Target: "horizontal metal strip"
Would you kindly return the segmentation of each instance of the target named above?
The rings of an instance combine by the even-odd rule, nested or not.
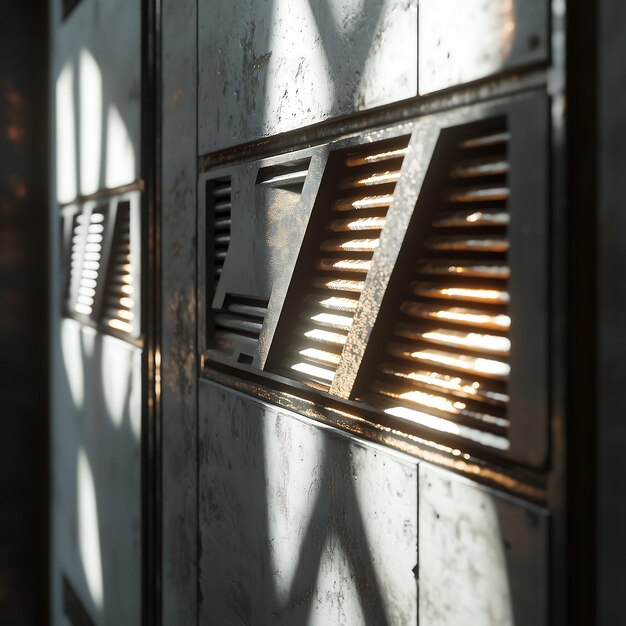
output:
[[[368,231],[375,230],[382,230],[386,221],[386,217],[363,217],[365,218],[360,218],[341,220],[335,220],[326,225],[326,230],[334,232]]]
[[[415,295],[424,297],[458,301],[477,302],[481,302],[488,304],[500,305],[509,303],[509,293],[505,290],[489,288],[477,288],[466,286],[459,284],[417,282],[412,284],[412,290]]]
[[[503,358],[509,356],[511,343],[507,337],[474,332],[457,331],[444,328],[424,329],[411,324],[399,323],[394,331],[396,336],[424,343],[453,348],[460,351],[467,351],[491,354]]]
[[[510,222],[510,214],[504,209],[480,209],[467,211],[443,212],[437,213],[433,219],[433,226],[436,228],[448,228],[452,227],[457,228],[473,228],[489,226],[507,226]]]
[[[381,406],[386,414],[444,433],[455,435],[474,442],[480,445],[506,451],[510,447],[510,443],[507,437],[482,430],[461,424],[456,423],[448,419],[434,416],[424,411],[419,411],[403,406],[389,407],[385,408]],[[368,402],[376,407],[376,400],[368,397]]]
[[[393,171],[384,171],[362,176],[358,176],[346,178],[340,181],[340,188],[344,190],[367,187],[390,184],[395,184],[400,177],[400,170],[395,170]]]
[[[341,291],[359,293],[363,291],[365,283],[364,281],[351,280],[345,279],[332,279],[317,277],[312,279],[312,285],[318,288],[326,290]]]
[[[257,334],[261,332],[262,327],[262,323],[253,320],[247,319],[224,313],[217,313],[214,317],[215,326],[234,330],[238,330],[249,333]]]
[[[506,144],[510,141],[511,137],[509,132],[504,131],[470,138],[460,143],[460,147],[468,149],[471,148],[480,148],[490,146]]]
[[[411,390],[407,391],[397,386],[379,382],[375,382],[372,388],[373,392],[383,395],[416,410],[436,411],[441,416],[451,415],[457,417],[480,422],[491,427],[504,430],[510,426],[509,420],[501,416],[493,415],[490,411],[491,407],[469,407],[467,403],[462,400],[452,400],[444,396],[419,390]]]
[[[456,189],[446,192],[444,195],[445,200],[452,203],[461,202],[467,202],[500,201],[509,199],[510,191],[508,187],[493,187],[480,186],[476,187],[472,187]]]
[[[381,365],[381,373],[401,380],[406,384],[422,386],[431,389],[435,388],[441,392],[503,407],[509,402],[509,396],[505,393],[503,384],[495,381],[479,381],[459,375],[452,375],[429,369],[420,369],[410,365],[399,362],[394,363],[386,362]]]
[[[426,242],[426,248],[430,250],[441,251],[472,251],[483,252],[504,253],[508,251],[509,247],[509,241],[507,237],[503,236],[482,235],[468,236],[433,236],[428,238]]]
[[[506,175],[509,170],[509,163],[503,155],[501,156],[489,157],[464,161],[458,163],[453,166],[450,174],[452,178],[473,178],[485,176]]]
[[[509,266],[498,261],[471,261],[450,259],[439,261],[434,260],[420,261],[417,266],[418,272],[425,274],[459,276],[471,278],[481,278],[508,279],[510,275],[510,270]]]
[[[371,268],[371,260],[361,259],[321,259],[316,262],[316,269],[327,271],[341,272],[360,273],[366,273]]]
[[[328,252],[348,252],[352,251],[359,252],[373,252],[379,246],[379,238],[352,238],[354,239],[328,240],[321,243],[320,250]]]
[[[391,147],[379,152],[364,154],[362,152],[348,155],[345,162],[348,167],[355,167],[370,164],[382,162],[394,159],[402,158],[408,153],[408,146],[402,147]]]
[[[406,315],[435,322],[444,322],[476,328],[493,330],[505,332],[509,330],[511,321],[510,316],[474,308],[454,307],[443,307],[431,303],[403,302],[400,307],[401,311]]]
[[[388,352],[394,356],[426,364],[437,369],[441,367],[450,370],[469,372],[475,375],[500,380],[506,380],[510,373],[510,365],[506,362],[494,359],[453,353],[446,351],[417,347],[408,343],[391,343],[388,348]]]
[[[332,208],[335,211],[342,212],[356,210],[363,210],[381,208],[387,208],[391,203],[394,196],[390,194],[383,194],[379,195],[361,196],[350,198],[344,198],[337,200],[333,203]]]

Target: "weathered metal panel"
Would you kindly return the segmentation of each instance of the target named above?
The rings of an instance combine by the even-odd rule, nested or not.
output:
[[[174,626],[196,624],[197,598],[197,523],[196,472],[197,468],[196,347],[196,172],[196,102],[196,0],[165,0],[162,4],[162,163],[161,175],[162,203],[161,246],[162,332],[161,360],[162,472],[162,624]]]
[[[51,96],[57,100],[56,117],[52,122],[56,137],[56,168],[53,172],[58,202],[69,202],[79,195],[87,195],[105,188],[113,188],[139,179],[139,165],[141,74],[141,4],[139,0],[82,0],[66,21],[61,19],[61,2],[51,2],[52,12],[53,52],[52,57]]]
[[[427,464],[421,464],[419,480],[419,605],[420,625],[437,626],[541,626],[548,624],[548,517],[541,509],[515,502]]]
[[[375,447],[354,441],[334,429],[324,428],[298,416],[205,381],[199,386],[200,452],[200,618],[202,623],[229,624],[415,624],[417,619],[417,592],[414,572],[417,562],[417,465]]]
[[[199,5],[199,87],[198,98],[199,128],[199,153],[204,154],[229,146],[280,133],[335,117],[412,97],[417,94],[417,0],[343,0],[339,2],[324,0],[235,0],[229,3],[218,0],[203,0]]]
[[[624,468],[624,451],[626,447],[626,421],[624,417],[624,390],[626,386],[626,368],[623,361],[626,348],[626,326],[623,319],[626,306],[626,205],[624,193],[624,171],[626,163],[626,115],[626,52],[624,36],[626,25],[626,5],[618,0],[604,0],[599,3],[598,36],[600,40],[598,98],[599,105],[598,156],[599,195],[597,233],[598,312],[596,317],[598,372],[597,378],[598,402],[597,479],[598,507],[597,513],[598,569],[596,588],[598,596],[597,623],[602,626],[626,623],[626,604],[623,597],[624,565],[626,560],[626,475]],[[578,451],[582,459],[587,454],[587,449]],[[586,229],[587,219],[581,225]]]
[[[95,624],[140,624],[141,570],[140,512],[141,466],[141,350],[115,338],[103,336],[71,319],[59,322],[59,338],[52,356],[52,366],[55,373],[52,398],[52,544],[53,624],[65,624],[61,586],[62,577],[67,577]]]
[[[549,35],[549,3],[545,0],[421,0],[419,7],[419,93],[424,94],[490,76],[497,73],[534,63],[546,62],[549,57],[550,46]]]

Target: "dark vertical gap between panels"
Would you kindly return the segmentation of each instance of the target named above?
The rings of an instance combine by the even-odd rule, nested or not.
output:
[[[48,224],[48,5],[34,0],[0,3],[0,392],[2,399],[0,421],[0,623],[39,626],[49,623],[49,498],[48,345]]]
[[[201,602],[202,595],[201,584],[201,572],[200,568],[202,549],[202,540],[200,528],[200,499],[201,495],[200,482],[200,408],[199,382],[197,374],[201,369],[202,363],[198,363],[200,342],[198,334],[199,304],[198,294],[200,290],[198,266],[196,262],[195,268],[194,289],[195,317],[194,322],[194,361],[196,377],[195,394],[195,424],[196,428],[195,447],[196,470],[195,474],[196,500],[196,549],[195,553],[196,557],[195,569],[196,573],[196,605],[195,610],[196,626],[200,626]],[[206,250],[207,241],[201,242],[198,239],[199,210],[207,211],[206,196],[203,206],[199,208],[197,185],[199,178],[199,167],[197,155],[199,154],[199,105],[198,98],[200,75],[200,59],[199,55],[200,43],[200,33],[199,4],[200,0],[196,0],[195,11],[195,24],[196,28],[195,49],[196,70],[195,83],[195,125],[194,162],[195,166],[193,186],[191,187],[197,191],[193,197],[195,210],[193,214],[195,218],[196,231],[195,246],[195,257],[198,258],[198,245],[204,245]],[[205,294],[205,304],[206,310],[211,310],[206,293]],[[209,327],[205,320],[205,328]],[[204,342],[206,346],[206,336]]]
[[[568,520],[569,623],[577,626],[595,624],[597,600],[595,591],[596,567],[596,428],[596,309],[597,303],[596,270],[597,193],[596,170],[597,129],[596,110],[597,66],[596,3],[568,2],[566,92],[568,106],[566,123],[567,141],[567,209],[568,213],[567,242],[567,306],[568,384],[567,435],[569,452],[567,464],[568,502]]]
[[[141,177],[144,181],[145,189],[142,199],[142,241],[146,243],[141,246],[142,266],[145,270],[142,281],[142,327],[144,331],[144,346],[142,368],[143,392],[142,425],[142,623],[146,626],[156,626],[161,623],[160,607],[161,585],[161,561],[160,556],[161,534],[160,391],[160,207],[159,167],[160,161],[160,108],[158,100],[160,76],[160,0],[142,0],[141,34],[142,71],[141,82],[142,103],[141,112]]]

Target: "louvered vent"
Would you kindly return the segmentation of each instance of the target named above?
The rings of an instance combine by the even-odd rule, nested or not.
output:
[[[251,362],[256,351],[262,327],[267,311],[268,301],[256,298],[229,295],[225,297],[224,307],[213,314],[215,343],[217,348],[232,353],[236,349],[244,348],[240,355],[239,362]]]
[[[101,264],[105,223],[105,215],[103,211],[95,210],[88,214],[81,213],[73,217],[70,263],[70,305],[73,311],[79,315],[92,316]]]
[[[122,202],[118,204],[114,233],[110,255],[103,309],[103,324],[108,327],[124,333],[132,333],[135,310],[135,286],[133,282],[133,276],[132,265],[135,261],[131,245],[130,202]]]
[[[503,124],[491,125],[469,129],[458,139],[439,204],[434,209],[430,231],[420,257],[415,258],[413,278],[400,303],[396,302],[383,319],[391,321],[392,338],[387,337],[385,354],[366,400],[394,416],[445,432],[454,434],[500,449],[508,449],[507,429],[509,425],[507,415],[510,341],[508,335],[510,326],[508,281],[510,272],[507,261],[509,216],[507,202],[509,197],[507,147],[509,136]]]
[[[309,273],[310,283],[302,303],[300,318],[289,343],[291,349],[283,363],[288,374],[318,388],[328,389],[334,377],[373,256],[378,244],[408,144],[408,136],[396,140],[361,146],[343,157],[341,173],[334,190],[330,190],[328,212],[317,254]]]
[[[209,200],[209,224],[212,224],[212,239],[209,243],[209,250],[212,250],[214,288],[216,287],[222,273],[224,263],[230,242],[231,228],[231,181],[229,177],[209,182],[208,196]]]

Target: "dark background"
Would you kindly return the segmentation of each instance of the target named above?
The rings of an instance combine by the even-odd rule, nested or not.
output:
[[[47,117],[48,61],[47,2],[35,0],[0,1],[0,625],[42,625],[48,622],[47,575],[48,509],[47,504],[49,480],[48,463],[47,369],[48,357],[47,326],[47,278],[48,136]]]

